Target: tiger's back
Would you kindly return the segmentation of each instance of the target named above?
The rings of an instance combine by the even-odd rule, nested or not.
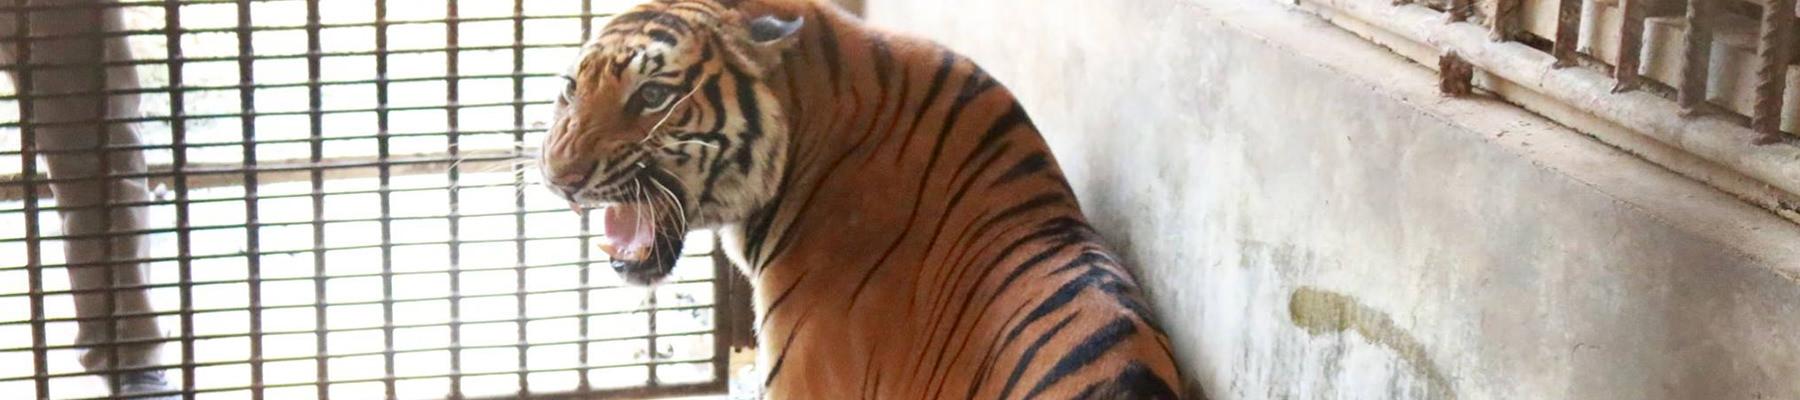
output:
[[[928,41],[874,31],[814,4],[805,19],[818,28],[820,49],[800,45],[786,77],[791,98],[836,99],[818,102],[794,101],[795,125],[823,131],[817,147],[843,149],[836,152],[794,152],[790,162],[798,177],[819,170],[815,178],[786,181],[781,204],[765,213],[780,236],[745,237],[746,272],[755,278],[768,392],[778,398],[1179,398],[1179,378],[1166,339],[1137,292],[1137,285],[1086,222],[1046,143],[1010,92],[968,60]]]

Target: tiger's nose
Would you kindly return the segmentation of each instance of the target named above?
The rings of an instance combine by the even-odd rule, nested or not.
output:
[[[558,189],[566,194],[573,194],[581,189],[585,184],[596,167],[594,163],[583,163],[585,164],[575,165],[566,170],[558,172],[554,172],[549,182]]]

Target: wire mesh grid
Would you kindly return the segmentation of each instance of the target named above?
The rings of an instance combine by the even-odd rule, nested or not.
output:
[[[631,2],[599,0],[9,0],[0,5],[1,70],[0,99],[0,393],[26,398],[107,398],[123,384],[107,376],[160,371],[181,398],[338,399],[652,395],[723,391],[727,352],[719,337],[728,307],[716,307],[728,286],[712,284],[729,273],[707,245],[690,246],[671,280],[652,291],[625,286],[591,250],[597,221],[571,214],[521,165],[540,138],[562,70],[583,37]],[[687,243],[713,244],[708,234]]]

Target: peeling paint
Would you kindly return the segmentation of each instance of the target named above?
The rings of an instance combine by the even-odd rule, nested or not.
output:
[[[1421,377],[1427,382],[1429,391],[1434,397],[1455,400],[1458,396],[1452,389],[1447,379],[1426,353],[1422,345],[1408,333],[1397,326],[1387,314],[1364,305],[1352,297],[1311,287],[1301,287],[1291,295],[1289,309],[1292,322],[1314,336],[1343,333],[1347,331],[1354,331],[1373,343],[1391,349]]]

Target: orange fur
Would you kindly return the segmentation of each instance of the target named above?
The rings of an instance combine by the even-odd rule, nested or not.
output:
[[[657,212],[683,215],[698,227],[716,227],[726,239],[726,248],[755,286],[761,360],[769,398],[1178,398],[1184,392],[1169,347],[1131,277],[1087,223],[1046,144],[1010,92],[968,60],[926,40],[874,30],[831,5],[810,0],[666,0],[645,4],[611,24],[591,50],[576,99],[558,123],[607,127],[601,132],[553,128],[545,162],[548,175],[588,168],[607,172],[631,141],[665,141],[664,137],[710,137],[717,148],[681,145],[646,169],[682,185]],[[686,82],[698,99],[660,114],[619,113],[621,99],[631,96],[631,73],[613,80],[594,68],[617,60],[644,69],[697,67],[706,73]],[[671,51],[661,52],[643,39],[684,25],[692,28]],[[681,54],[694,63],[669,67],[631,63],[632,54]],[[804,24],[790,36],[763,42],[757,36],[782,24],[753,25],[761,17]],[[574,199],[609,188],[570,187]],[[671,128],[650,128],[652,119],[673,120]],[[591,203],[631,201],[594,195]],[[735,197],[715,197],[728,186]],[[657,21],[667,15],[687,22]],[[709,46],[717,57],[701,57]]]

